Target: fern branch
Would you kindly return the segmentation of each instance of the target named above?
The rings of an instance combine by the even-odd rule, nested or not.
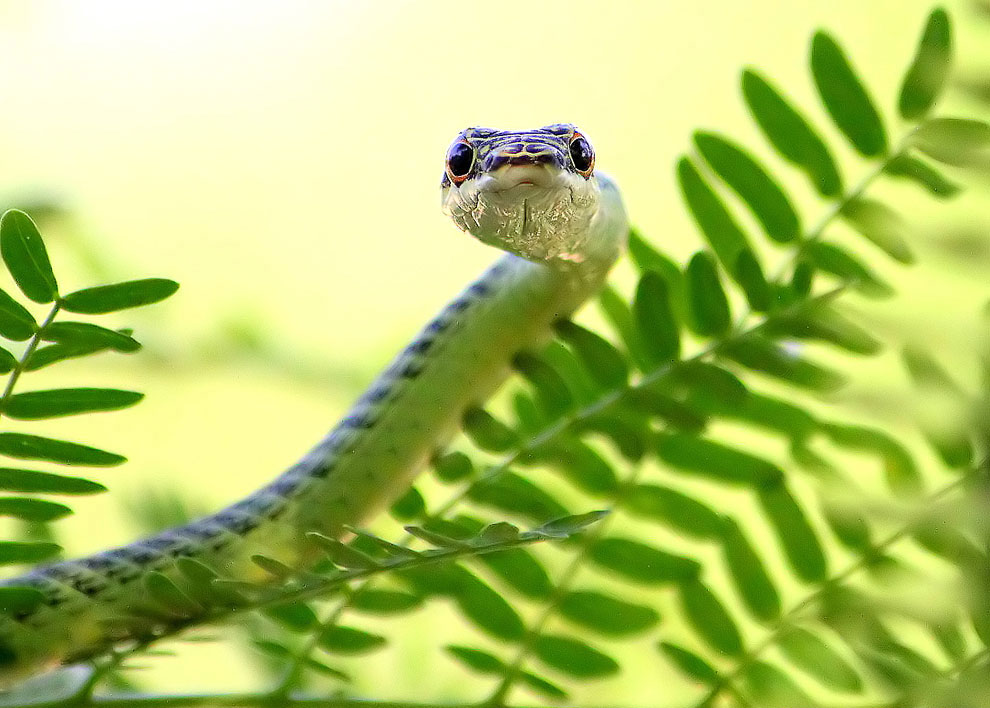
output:
[[[61,308],[61,300],[55,300],[48,314],[29,341],[23,353],[8,377],[7,383],[0,399],[0,414],[1,414],[20,377],[24,372],[31,357],[39,345],[47,329],[53,322]]]
[[[735,680],[769,648],[776,644],[780,637],[802,618],[805,610],[860,572],[866,569],[889,548],[916,530],[930,518],[925,511],[954,492],[970,483],[974,474],[987,467],[988,461],[940,488],[920,501],[918,507],[923,510],[919,516],[908,521],[885,538],[873,545],[870,552],[865,554],[838,573],[820,584],[816,590],[808,594],[774,622],[773,626],[759,643],[740,657],[733,668],[720,676],[719,680],[694,708],[710,708],[722,692],[731,688]]]

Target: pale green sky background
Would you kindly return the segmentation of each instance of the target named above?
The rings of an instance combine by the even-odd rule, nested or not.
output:
[[[456,230],[439,211],[438,183],[446,144],[466,124],[524,128],[563,120],[579,124],[596,146],[599,167],[619,179],[633,221],[650,237],[681,257],[699,245],[673,180],[673,164],[698,127],[721,129],[770,155],[745,115],[738,88],[739,70],[747,64],[765,70],[831,136],[836,136],[819,107],[806,67],[808,42],[815,27],[826,27],[841,39],[898,134],[893,108],[897,88],[931,4],[920,0],[581,2],[496,2],[192,1],[69,0],[0,4],[0,198],[8,204],[38,193],[54,195],[72,209],[74,228],[108,256],[115,278],[167,276],[183,285],[176,298],[151,312],[122,314],[115,323],[138,323],[136,336],[177,357],[151,372],[135,360],[71,365],[48,376],[27,377],[24,385],[117,385],[145,390],[149,399],[132,411],[29,427],[121,451],[133,460],[125,467],[95,474],[114,489],[110,497],[77,502],[77,517],[62,523],[76,552],[128,541],[135,530],[113,521],[117,494],[134,496],[147,484],[188,488],[207,510],[233,500],[277,473],[324,433],[354,396],[354,385],[304,384],[242,361],[186,366],[193,350],[230,316],[258,315],[271,338],[308,361],[353,371],[366,381],[425,320],[496,255]],[[67,290],[92,284],[58,233],[50,248]],[[862,172],[843,145],[838,154],[853,176]],[[793,180],[800,201],[814,202],[801,180]]]

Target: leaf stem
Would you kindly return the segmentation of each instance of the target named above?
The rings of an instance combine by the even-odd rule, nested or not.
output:
[[[24,371],[31,357],[37,348],[46,329],[51,325],[61,308],[60,300],[55,300],[48,314],[29,341],[23,353],[8,377],[7,383],[3,392],[0,396],[0,413],[1,415],[12,393],[17,382]]]

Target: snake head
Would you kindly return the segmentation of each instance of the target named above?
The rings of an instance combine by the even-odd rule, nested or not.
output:
[[[474,127],[460,132],[448,149],[441,185],[443,209],[458,226],[483,242],[532,260],[549,263],[582,262],[592,233],[590,226],[599,209],[601,186],[595,172],[594,152],[588,139],[572,124],[553,124],[535,130],[511,131]]]

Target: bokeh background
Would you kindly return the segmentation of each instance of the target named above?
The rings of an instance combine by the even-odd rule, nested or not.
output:
[[[108,385],[145,391],[149,398],[134,410],[29,426],[127,454],[128,465],[96,474],[112,493],[73,502],[77,515],[58,524],[60,539],[73,555],[127,542],[144,530],[132,510],[179,492],[189,512],[208,511],[234,500],[278,473],[324,433],[368,381],[424,321],[496,255],[456,230],[439,211],[438,185],[446,144],[465,125],[527,127],[565,120],[579,125],[596,146],[599,167],[619,180],[634,224],[677,258],[698,247],[696,231],[680,201],[672,167],[698,127],[723,129],[753,146],[762,143],[746,117],[737,82],[742,66],[759,66],[803,106],[818,106],[805,64],[812,30],[823,26],[839,37],[891,120],[897,88],[931,4],[928,0],[747,0],[602,2],[354,2],[339,0],[129,2],[124,0],[0,3],[0,203],[25,208],[39,216],[64,291],[101,282],[149,276],[173,277],[182,290],[163,306],[121,314],[114,325],[132,326],[147,348],[136,356],[78,362],[26,377],[24,389],[62,385]],[[203,663],[215,648],[194,649],[200,671],[177,661],[156,669],[201,688],[243,685],[252,667],[232,661],[220,672]],[[374,659],[359,684],[376,685],[378,695],[414,696],[423,686],[422,664],[391,666],[389,686],[373,679],[383,663]],[[962,63],[985,59],[985,39],[963,23],[956,34]],[[932,313],[963,299],[965,283],[939,283],[925,306]],[[435,679],[457,694],[457,676]]]

